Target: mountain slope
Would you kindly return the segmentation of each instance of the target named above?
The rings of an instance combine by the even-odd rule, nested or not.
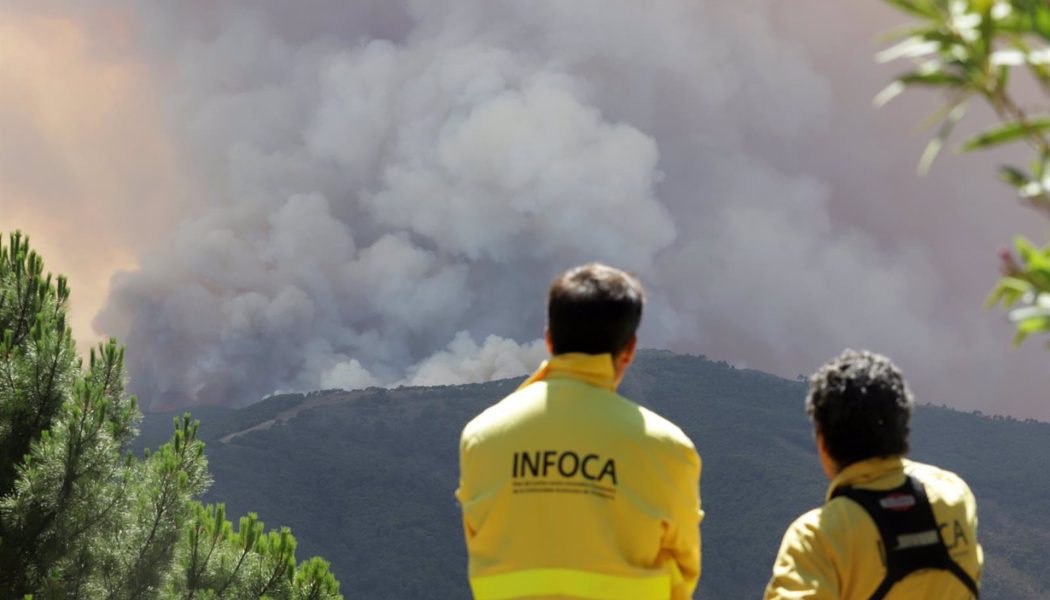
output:
[[[238,411],[210,411],[201,429],[216,482],[207,499],[223,499],[233,515],[255,509],[268,525],[290,525],[300,541],[300,555],[321,554],[331,561],[349,599],[469,598],[459,513],[452,495],[456,486],[458,434],[467,420],[515,388],[519,380],[483,384],[276,396]],[[803,413],[804,384],[695,357],[642,351],[620,392],[677,422],[696,443],[704,462],[701,490],[706,517],[703,524],[704,568],[698,599],[755,598],[761,595],[783,531],[796,516],[822,502],[827,484],[817,462],[810,426]],[[1050,592],[1050,504],[1045,501],[1050,493],[1045,457],[1050,455],[1050,424],[1020,422],[921,406],[913,419],[912,458],[954,470],[968,480],[978,497],[982,540],[987,557],[983,599],[1046,598]],[[156,446],[169,415],[148,415],[141,444]]]

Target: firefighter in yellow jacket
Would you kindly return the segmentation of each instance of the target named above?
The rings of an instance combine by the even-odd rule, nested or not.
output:
[[[812,378],[805,408],[815,426],[818,453],[826,475],[831,479],[825,504],[797,519],[785,533],[765,595],[766,600],[846,600],[917,599],[966,600],[978,597],[983,558],[976,531],[977,521],[975,500],[966,483],[955,474],[935,467],[907,460],[909,423],[913,400],[899,371],[887,358],[873,353],[847,351],[821,368]]]
[[[617,395],[616,389],[633,359],[644,298],[641,286],[633,276],[605,265],[591,264],[570,270],[553,281],[549,291],[547,341],[552,356],[519,389],[469,422],[461,437],[461,476],[456,495],[462,507],[472,593],[476,600],[515,598],[575,598],[621,600],[676,600],[690,598],[700,576],[699,489],[700,461],[691,440],[673,423]]]

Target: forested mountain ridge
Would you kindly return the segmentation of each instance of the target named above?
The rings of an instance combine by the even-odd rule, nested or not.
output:
[[[473,385],[321,392],[275,396],[240,410],[197,409],[215,483],[206,498],[224,498],[232,514],[256,509],[265,522],[293,526],[303,552],[328,557],[348,599],[469,598],[459,511],[452,496],[458,477],[457,450],[459,432],[466,421],[516,387],[518,379]],[[701,494],[706,516],[703,526],[703,574],[697,599],[760,598],[784,528],[799,514],[821,503],[827,486],[816,457],[810,426],[803,413],[804,384],[698,357],[643,350],[622,386],[621,393],[675,421],[694,440],[703,459]],[[981,538],[986,556],[983,599],[1031,599],[1050,597],[1050,480],[1044,458],[1050,455],[1050,424],[1003,419],[920,405],[913,420],[912,457],[960,473],[978,496]],[[170,428],[170,415],[148,414],[138,443],[147,447]]]

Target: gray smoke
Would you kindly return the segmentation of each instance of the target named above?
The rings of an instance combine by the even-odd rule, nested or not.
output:
[[[953,214],[948,199],[918,200],[919,195],[997,195],[989,170],[950,166],[922,182],[912,175],[921,144],[907,129],[918,115],[914,107],[874,117],[868,101],[888,75],[870,62],[873,43],[841,48],[850,59],[815,53],[834,46],[838,28],[816,24],[827,3],[800,2],[792,18],[767,2],[552,0],[523,3],[486,0],[227,2],[139,2],[125,7],[141,28],[138,51],[160,72],[169,130],[202,197],[186,198],[192,214],[141,259],[139,269],[117,275],[111,300],[95,323],[128,343],[134,389],[156,407],[200,403],[244,404],[274,390],[468,382],[523,374],[542,357],[543,301],[549,278],[573,264],[596,259],[637,271],[652,294],[642,332],[643,345],[695,352],[789,375],[808,371],[846,346],[871,348],[894,357],[912,380],[919,400],[1031,414],[1039,383],[1003,358],[1008,332],[995,315],[979,313],[980,297],[994,278],[994,246],[1022,217],[988,218],[999,225],[958,231],[985,218]],[[869,11],[840,4],[832,17],[852,23]],[[878,12],[866,36],[893,22]],[[887,132],[884,122],[908,124]]]

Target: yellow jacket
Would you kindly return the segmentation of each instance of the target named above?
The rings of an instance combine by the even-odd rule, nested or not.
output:
[[[460,450],[461,476],[456,496],[462,506],[472,592],[477,600],[512,598],[582,598],[616,600],[674,600],[690,598],[700,574],[699,491],[700,460],[690,439],[673,423],[616,395],[611,355],[561,354],[544,363],[519,389],[472,420],[463,431]]]
[[[977,520],[975,499],[968,487],[957,475],[932,466],[894,457],[865,460],[851,465],[835,477],[829,488],[826,503],[802,516],[791,525],[784,536],[765,595],[765,600],[867,600],[887,575],[877,527],[866,511],[853,501],[843,497],[831,499],[832,492],[839,486],[853,486],[866,489],[887,490],[902,484],[906,473],[915,476],[923,483],[943,540],[952,558],[979,584],[984,559],[976,536]],[[924,570],[912,574],[897,583],[887,595],[887,600],[907,599],[968,600],[973,594],[955,577],[945,570]]]

